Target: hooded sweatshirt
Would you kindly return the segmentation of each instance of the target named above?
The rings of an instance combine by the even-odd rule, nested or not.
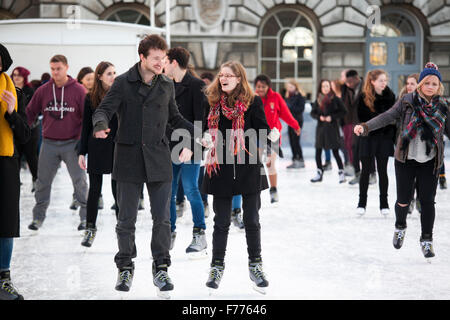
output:
[[[84,107],[85,93],[84,87],[74,79],[69,76],[66,84],[61,87],[57,87],[53,79],[38,88],[30,102],[26,110],[29,126],[34,122],[39,113],[42,113],[43,117],[42,125],[44,138],[54,140],[78,140],[80,136],[82,125]]]

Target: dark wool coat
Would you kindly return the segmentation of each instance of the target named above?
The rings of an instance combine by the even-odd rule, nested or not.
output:
[[[13,157],[0,156],[0,236],[4,238],[20,237],[20,214],[19,210],[20,190],[20,185],[19,166],[17,149],[16,146]],[[6,112],[2,115],[7,121],[13,131],[15,145],[26,143],[30,137],[30,129],[27,124],[26,120],[25,107],[26,98],[24,94],[20,89],[16,88],[18,100],[18,110],[14,112],[10,115]]]
[[[267,122],[261,98],[255,95],[254,100],[244,115],[244,132],[246,133],[245,142],[246,149],[252,154],[250,156],[246,151],[241,152],[241,162],[238,162],[238,155],[234,156],[229,149],[229,143],[226,139],[227,130],[231,130],[232,126],[232,120],[229,120],[220,112],[219,130],[224,138],[222,146],[218,144],[217,148],[220,166],[216,175],[213,171],[211,178],[206,172],[202,184],[202,193],[218,196],[229,196],[243,194],[250,194],[257,193],[268,188],[268,184],[264,169],[259,156],[257,149],[258,144],[257,137],[259,130],[264,130],[266,137],[270,132],[270,128]],[[204,107],[205,108],[204,129],[207,130],[207,117],[209,113],[209,105],[206,101]],[[252,132],[246,130],[253,129]],[[220,162],[221,157],[224,161]]]
[[[83,124],[78,153],[80,155],[88,155],[87,164],[87,172],[91,174],[108,174],[112,173],[113,166],[114,146],[114,139],[116,135],[118,124],[116,115],[114,114],[109,124],[111,130],[106,139],[96,139],[93,135],[92,115],[95,110],[92,105],[90,94],[88,94],[85,100],[85,104],[83,116]]]
[[[380,157],[389,157],[394,155],[394,146],[396,131],[396,126],[394,122],[380,129],[372,131],[368,136],[362,137],[360,139],[360,157],[371,157],[375,156]],[[368,108],[364,102],[364,94],[359,95],[356,102],[358,113],[358,117],[361,122],[366,122],[387,111],[395,104],[395,95],[388,86],[387,86],[380,96],[377,93],[374,104],[375,112],[373,112]]]
[[[305,109],[305,99],[300,93],[296,93],[296,94],[288,98],[285,98],[286,104],[288,105],[289,109],[294,117],[299,123],[302,128],[303,120],[303,113]]]
[[[172,163],[168,140],[166,136],[166,128],[168,123],[174,128],[184,128],[190,133],[190,139],[194,137],[194,126],[180,115],[175,99],[174,85],[172,80],[163,75],[155,76],[150,85],[143,82],[139,70],[139,62],[125,73],[116,78],[111,88],[93,115],[94,132],[107,129],[109,123],[116,113],[118,120],[118,129],[115,139],[116,144],[114,154],[113,177],[116,181],[136,183],[151,182],[170,182],[172,178]]]
[[[313,103],[311,113],[311,117],[318,121],[316,129],[316,137],[315,148],[320,149],[324,149],[328,150],[339,149],[342,143],[341,139],[342,140],[340,132],[339,125],[340,120],[345,116],[347,112],[345,106],[340,98],[335,96],[331,101],[331,103],[322,110],[318,104],[317,101]],[[320,116],[331,116],[332,120],[331,122],[320,121]]]

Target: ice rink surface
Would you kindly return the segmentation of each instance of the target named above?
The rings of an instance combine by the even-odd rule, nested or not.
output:
[[[310,181],[316,170],[312,155],[314,150],[309,150],[305,168],[298,171],[288,171],[289,160],[285,158],[278,162],[279,176],[278,186],[280,203],[271,206],[268,189],[261,193],[262,207],[260,211],[262,230],[262,253],[264,266],[270,285],[265,296],[254,291],[248,274],[245,233],[231,226],[228,242],[225,271],[220,288],[212,297],[205,286],[209,269],[214,215],[212,211],[207,219],[208,259],[190,261],[184,252],[192,238],[192,217],[189,207],[177,224],[177,240],[171,253],[172,265],[168,270],[175,286],[171,299],[205,300],[212,299],[389,299],[450,299],[450,190],[437,190],[436,219],[434,233],[434,245],[436,256],[430,265],[425,261],[419,247],[420,217],[416,210],[408,219],[408,226],[404,247],[396,251],[392,245],[395,197],[394,159],[389,160],[389,203],[392,211],[386,219],[379,213],[378,186],[370,186],[366,216],[358,218],[355,213],[358,197],[358,188],[345,184],[339,185],[336,165],[333,160],[333,170],[325,173],[323,182],[313,185]],[[157,299],[152,280],[150,243],[152,223],[149,207],[148,196],[145,192],[145,211],[139,211],[136,227],[136,240],[138,256],[135,260],[136,269],[132,288],[129,293],[120,294],[114,290],[117,272],[113,259],[117,251],[114,213],[110,209],[113,199],[110,189],[110,176],[104,176],[103,193],[105,208],[99,212],[97,237],[92,247],[88,249],[81,246],[82,233],[76,230],[79,222],[78,213],[69,209],[73,190],[66,166],[62,165],[53,184],[51,202],[43,227],[35,234],[26,228],[32,219],[34,196],[31,192],[31,176],[27,170],[22,170],[21,225],[21,238],[15,240],[11,270],[14,284],[26,299]],[[450,169],[450,159],[447,155],[446,167]],[[212,196],[208,200],[212,208]]]

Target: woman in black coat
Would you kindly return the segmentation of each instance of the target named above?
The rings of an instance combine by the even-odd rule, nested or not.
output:
[[[215,213],[213,239],[213,254],[207,286],[213,289],[218,288],[224,269],[224,261],[228,234],[231,218],[233,195],[243,195],[243,215],[248,249],[250,278],[259,292],[269,285],[262,270],[260,226],[259,222],[260,196],[261,191],[268,188],[268,182],[257,149],[257,135],[260,131],[269,132],[270,128],[267,123],[261,99],[254,94],[247,80],[245,69],[239,62],[231,61],[222,65],[219,75],[206,91],[208,101],[205,105],[205,115],[204,128],[211,134],[213,142],[206,159],[206,172],[202,185],[202,191],[213,196],[213,208]],[[278,129],[274,129],[274,133],[268,135],[274,143],[279,137]],[[234,139],[227,138],[233,133],[237,134]],[[266,139],[261,137],[259,143],[265,143]]]
[[[367,200],[367,193],[370,173],[373,169],[373,159],[376,159],[377,170],[379,179],[380,201],[380,213],[385,216],[389,214],[388,193],[388,183],[387,167],[389,157],[394,156],[394,144],[396,129],[395,123],[384,128],[371,132],[367,137],[360,137],[359,154],[362,165],[360,180],[360,188],[359,201],[357,211],[357,215],[364,215],[366,210]],[[377,69],[368,72],[362,92],[357,99],[356,103],[359,121],[366,122],[391,108],[395,103],[395,95],[387,85],[387,75],[385,71]]]
[[[331,82],[327,80],[322,80],[319,86],[317,101],[313,104],[311,112],[311,117],[319,121],[316,128],[316,143],[315,141],[316,155],[317,175],[310,181],[314,183],[322,181],[323,175],[322,154],[322,150],[332,150],[339,169],[339,183],[345,182],[344,166],[341,158],[339,154],[339,149],[342,144],[342,138],[340,133],[339,122],[346,114],[346,109],[342,101],[333,91],[331,87]]]
[[[89,190],[87,204],[87,226],[83,240],[81,244],[86,247],[90,247],[95,239],[96,231],[96,223],[98,212],[98,203],[101,193],[103,178],[103,174],[111,174],[113,169],[114,139],[118,125],[117,117],[114,114],[109,126],[111,130],[106,139],[96,139],[93,135],[92,115],[111,86],[114,81],[116,73],[114,65],[108,62],[102,62],[96,67],[94,86],[92,92],[86,95],[84,112],[83,117],[83,124],[79,148],[79,163],[81,168],[86,170],[86,165],[85,156],[88,155],[87,171],[89,175]],[[116,199],[116,182],[112,179],[111,183],[114,199]],[[118,214],[118,208],[116,204],[116,217]]]
[[[6,48],[0,44],[0,130],[0,244],[0,300],[10,300],[23,299],[11,283],[10,270],[10,263],[12,254],[14,237],[19,237],[20,225],[20,215],[19,211],[20,189],[19,170],[18,155],[16,143],[26,143],[30,136],[30,129],[25,120],[25,96],[21,90],[15,88],[12,81],[6,72],[12,63],[10,56]]]

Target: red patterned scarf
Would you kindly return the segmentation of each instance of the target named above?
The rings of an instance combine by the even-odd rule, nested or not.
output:
[[[208,117],[208,125],[210,136],[211,134],[214,147],[209,150],[206,159],[206,170],[209,176],[211,177],[213,170],[216,175],[219,164],[217,154],[217,134],[219,129],[220,111],[227,119],[232,120],[231,140],[229,148],[233,155],[240,155],[240,151],[244,150],[248,152],[245,148],[244,129],[244,114],[249,107],[239,100],[238,99],[233,107],[229,107],[227,101],[227,96],[222,94],[220,101],[213,107],[211,107]]]

